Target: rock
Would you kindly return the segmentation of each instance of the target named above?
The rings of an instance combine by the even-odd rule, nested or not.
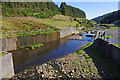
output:
[[[70,76],[72,72],[73,71],[71,71],[67,73],[69,74]]]
[[[42,72],[40,72],[40,74],[45,74]]]
[[[72,70],[72,73],[74,73],[74,70]]]
[[[58,72],[56,69],[55,72]]]
[[[60,78],[62,78],[62,75],[57,76]]]
[[[44,63],[44,67],[45,66],[48,64]]]
[[[44,74],[42,74],[42,78],[44,78]]]
[[[77,70],[75,67],[74,71],[76,72]]]
[[[49,78],[53,78],[53,76],[49,76]]]

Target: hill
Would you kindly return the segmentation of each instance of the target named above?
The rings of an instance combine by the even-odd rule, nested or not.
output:
[[[19,16],[35,16],[39,18],[50,18],[57,14],[61,14],[69,16],[76,17],[84,18],[86,17],[84,11],[81,10],[77,8],[75,8],[71,6],[66,5],[66,3],[62,3],[60,8],[52,2],[2,2],[2,15],[7,17],[11,17],[12,15],[12,17]],[[65,12],[64,14],[64,10],[65,8]]]
[[[102,16],[97,17],[91,20],[98,22],[96,23],[109,24],[110,24],[120,19],[120,10],[119,10],[117,11],[116,11],[106,14]]]
[[[67,4],[63,2],[62,4],[61,2],[60,10],[61,8],[61,13],[64,15],[75,17],[85,18],[86,17],[85,12],[77,8],[67,5],[65,5]]]
[[[101,21],[101,23],[106,24],[110,24],[118,20],[120,20],[120,10],[116,11],[115,11],[104,17]]]
[[[106,14],[101,16],[99,16],[95,18],[91,19],[92,20],[98,23],[100,23],[102,19],[103,18],[108,15],[111,13]]]
[[[5,16],[9,17],[12,16],[12,17],[17,16],[36,16],[36,12],[37,14],[40,13],[41,14],[41,18],[44,18],[44,16],[47,16],[45,18],[49,18],[47,17],[53,16],[58,13],[60,13],[59,10],[59,8],[52,2],[2,2],[2,15]]]

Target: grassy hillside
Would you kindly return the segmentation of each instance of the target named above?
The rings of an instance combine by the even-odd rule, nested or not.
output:
[[[89,27],[94,27],[94,24],[96,24],[94,21],[85,19],[86,18],[76,18],[68,16],[60,15],[56,14],[58,15],[56,15],[51,18],[47,19],[32,17],[3,17],[2,22],[2,31],[5,32],[12,31],[27,30],[40,29],[44,28],[43,29],[47,27],[51,27],[61,29],[67,29],[70,27],[68,26],[77,27],[86,27],[91,28]]]
[[[101,21],[101,23],[108,23],[109,24],[116,21],[120,19],[120,10],[116,11],[115,11],[104,17]]]
[[[39,29],[49,26],[50,27],[62,29],[66,29],[69,28],[70,24],[72,27],[77,26],[75,25],[79,22],[73,21],[70,20],[72,19],[68,19],[72,17],[61,15],[57,16],[58,17],[54,16],[53,18],[49,19],[38,18],[32,17],[3,17],[2,22],[2,30],[3,32],[12,31],[26,30]],[[63,18],[61,20],[61,16],[64,17],[64,21]],[[58,19],[59,17],[59,21]]]
[[[120,20],[120,10],[119,10],[117,11],[116,11],[106,14],[102,16],[100,16],[96,18],[92,19],[93,20],[97,22],[98,23],[106,24],[110,24],[118,20]]]
[[[98,23],[100,23],[102,19],[106,16],[110,14],[109,12],[108,14],[107,14],[100,16],[97,17],[92,19],[94,21]]]
[[[2,2],[2,15],[7,17],[11,17],[12,15],[12,17],[17,16],[35,16],[39,18],[50,18],[57,14],[62,14],[63,12],[63,7],[60,8],[52,2]],[[65,5],[65,14],[63,15],[66,15],[74,17],[78,17],[85,18],[85,13],[81,10],[77,8],[75,8],[71,6]],[[61,5],[62,7],[62,4]]]
[[[13,16],[11,17],[18,16],[36,16],[42,18],[48,18],[55,15],[56,14],[60,14],[59,9],[53,2],[2,2],[2,15],[8,17]],[[33,15],[36,14],[37,13],[37,15]]]

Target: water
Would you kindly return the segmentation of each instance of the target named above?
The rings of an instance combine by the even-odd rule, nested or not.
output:
[[[86,37],[84,33],[83,36],[84,41],[80,40],[69,40],[66,38],[56,41],[46,44],[43,46],[39,48],[35,49],[30,49],[28,50],[24,49],[12,51],[13,55],[13,60],[14,64],[15,72],[16,73],[32,66],[39,65],[44,63],[52,59],[54,59],[62,57],[74,52],[81,48],[82,45],[86,43],[92,42],[95,39],[91,37]]]
[[[85,33],[83,34],[81,35],[83,35],[82,40],[86,40],[90,42],[93,42],[94,41],[94,37],[86,37],[87,33]],[[88,33],[88,34],[92,34],[90,33]]]

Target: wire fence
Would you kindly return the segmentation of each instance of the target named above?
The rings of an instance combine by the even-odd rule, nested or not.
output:
[[[0,36],[5,36],[3,35],[8,36],[12,35],[11,36],[13,35],[24,34],[34,33],[32,32],[38,32],[39,33],[40,32],[51,31],[51,29],[45,29],[47,28],[43,29],[38,29],[26,30],[13,31],[4,32],[0,32]]]

